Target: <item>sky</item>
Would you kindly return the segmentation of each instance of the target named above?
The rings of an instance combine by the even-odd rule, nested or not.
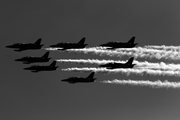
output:
[[[44,48],[60,42],[78,42],[82,37],[86,37],[87,47],[93,47],[111,41],[127,42],[132,36],[136,36],[136,41],[140,47],[147,45],[168,45],[178,46],[180,43],[180,38],[179,34],[180,30],[180,9],[179,7],[180,1],[176,0],[158,0],[154,1],[146,0],[81,0],[20,0],[1,0],[0,5],[0,23],[1,57],[0,61],[1,65],[0,93],[1,97],[0,102],[0,119],[5,120],[50,120],[103,120],[120,120],[118,119],[135,120],[143,119],[150,120],[179,120],[180,116],[180,97],[179,95],[180,89],[164,88],[154,88],[148,87],[112,84],[106,84],[98,81],[118,79],[147,80],[154,81],[158,79],[171,81],[175,82],[179,82],[179,77],[170,76],[137,75],[133,74],[127,75],[121,73],[109,74],[96,73],[97,82],[86,84],[69,84],[60,81],[72,76],[79,76],[84,77],[88,76],[90,72],[61,71],[62,68],[90,66],[92,65],[83,65],[75,63],[56,63],[60,67],[56,71],[33,73],[22,69],[29,66],[13,60],[26,56],[41,56],[47,51],[43,49],[39,50],[32,50],[20,52],[16,52],[11,49],[4,47],[16,43],[34,43],[38,38],[42,38],[42,42]],[[55,59],[93,59],[126,60],[130,57],[121,57],[99,56],[99,55],[68,52],[50,51],[51,62],[45,63],[39,63],[39,65],[49,65]],[[179,61],[167,60],[161,59],[137,58],[138,61],[160,62],[173,63],[179,63]]]

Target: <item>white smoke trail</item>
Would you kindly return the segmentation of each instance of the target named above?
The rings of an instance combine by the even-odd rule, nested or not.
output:
[[[170,51],[180,51],[180,46],[171,46],[159,45],[161,46],[153,45],[148,45],[144,46],[145,48],[152,49],[156,49]]]
[[[159,46],[155,45],[147,45],[143,47],[126,48],[118,48],[113,50],[118,51],[123,51],[121,50],[126,51],[130,51],[143,52],[141,51],[146,52],[161,52],[165,51],[178,52],[180,51],[180,46],[167,46],[163,45]],[[112,50],[107,48],[112,48],[110,47],[90,47],[88,48],[83,48],[86,49],[91,49],[106,50]],[[64,48],[56,48],[52,47],[54,48],[48,47],[50,48],[43,48],[46,50],[60,50]]]
[[[169,51],[156,49],[150,48],[152,49],[140,47],[130,48],[121,48],[114,50],[106,50],[105,48],[101,47],[93,47],[91,48],[75,49],[69,49],[66,51],[73,52],[82,52],[86,54],[89,53],[93,53],[99,55],[117,56],[120,57],[125,55],[126,56],[130,56],[144,58],[152,58],[161,59],[176,60],[180,60],[180,55],[179,51]],[[47,50],[60,50],[60,48],[44,48]]]
[[[62,49],[60,48],[54,48],[48,47],[50,48],[44,48],[45,50],[49,50],[54,51]]]
[[[126,48],[118,48],[114,50],[120,51],[124,50],[125,51],[135,51],[142,52],[140,51],[147,52],[161,52],[165,51],[178,52],[180,51],[180,46],[167,46],[163,45],[159,46],[155,45],[147,45],[143,47]],[[93,48],[100,49],[109,50],[107,49],[111,47],[109,47],[95,47]]]
[[[148,86],[154,88],[180,88],[180,82],[170,82],[166,80],[163,82],[159,80],[155,81],[143,80],[120,80],[117,79],[113,80],[105,80],[101,82],[105,83],[120,84],[124,85],[128,84],[129,85],[136,86],[134,85],[139,86]]]
[[[176,71],[180,71],[180,64],[167,64],[163,62],[157,63],[152,63],[147,61],[143,62],[140,62],[135,60],[134,59],[133,64],[137,64],[135,66],[135,68],[144,68],[153,69],[168,70]],[[55,60],[61,62],[79,63],[83,64],[81,63],[86,64],[96,64],[100,65],[110,63],[124,63],[128,61],[112,60],[106,60],[90,59],[57,59],[59,60]]]
[[[105,60],[91,59],[58,59],[55,61],[62,62],[67,62],[74,63],[72,62],[77,63],[91,64],[98,64],[99,65],[109,63],[117,62],[118,63],[124,62],[126,61],[121,61],[109,60]]]
[[[132,69],[128,68],[126,69],[122,68],[118,69],[114,69],[98,68],[91,68],[87,67],[81,68],[73,67],[75,68],[70,68],[62,69],[62,71],[91,71],[105,73],[123,73],[127,75],[129,75],[133,73],[133,74],[142,75],[147,74],[152,75],[156,76],[154,75],[170,76],[174,76],[179,77],[180,75],[180,71],[164,71],[160,70],[144,69],[145,68],[139,69]]]
[[[161,59],[176,60],[180,60],[180,54],[179,52],[167,51],[159,50],[149,49],[151,50],[145,49],[136,49],[135,51],[135,48],[123,48],[123,50],[120,51],[120,49],[118,50],[107,50],[92,48],[86,48],[82,49],[70,49],[66,51],[75,52],[81,52],[86,54],[89,53],[93,53],[99,55],[117,56],[119,57],[126,56],[127,56],[143,58],[152,58]],[[131,50],[128,49],[133,49]],[[128,50],[126,50],[124,49],[126,49]]]
[[[133,48],[118,48],[114,50],[117,51],[126,51],[135,52],[140,53],[138,52],[143,53],[160,53],[165,51],[157,49],[153,49],[142,47],[135,47]]]

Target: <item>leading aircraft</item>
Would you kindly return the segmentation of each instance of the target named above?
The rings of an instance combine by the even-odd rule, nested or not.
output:
[[[114,42],[112,41],[112,42],[108,42],[109,43],[102,44],[98,46],[102,46],[102,47],[109,47],[107,49],[116,49],[116,48],[132,48],[135,47],[138,43],[134,43],[135,39],[134,35],[128,42]],[[110,47],[110,48],[109,48]]]
[[[19,61],[25,63],[23,64],[27,64],[39,62],[47,62],[52,58],[48,58],[49,54],[49,52],[46,52],[42,57],[38,57],[28,56],[18,59],[14,60],[17,61]]]
[[[66,82],[73,84],[78,83],[87,83],[94,82],[96,78],[93,78],[95,73],[96,72],[92,72],[89,76],[85,78],[81,77],[70,77],[66,79],[61,80],[61,81]]]
[[[132,57],[125,63],[119,63],[113,62],[115,63],[109,63],[102,65],[98,66],[101,67],[106,67],[107,69],[111,69],[124,68],[132,68],[135,67],[133,66],[137,64],[133,64],[132,63],[134,59],[134,57]]]
[[[54,44],[56,45],[52,45],[49,47],[56,48],[63,48],[58,50],[74,49],[80,48],[84,48],[89,44],[83,44],[85,43],[85,39],[87,38],[83,37],[78,43],[67,43],[69,42],[63,43],[65,42]]]
[[[59,67],[57,66],[56,65],[56,61],[54,61],[48,66],[46,66],[34,65],[23,69],[26,70],[31,70],[31,72],[35,72],[46,71],[53,71],[57,69]]]
[[[41,40],[43,39],[39,38],[35,43],[14,43],[16,44],[6,46],[7,48],[11,48],[16,49],[13,51],[21,51],[28,50],[41,49],[41,48],[43,45],[42,43],[41,45]]]

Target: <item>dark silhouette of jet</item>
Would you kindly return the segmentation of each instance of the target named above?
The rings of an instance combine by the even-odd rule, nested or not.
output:
[[[41,49],[41,46],[42,48],[43,44],[41,44],[41,38],[40,38],[34,43],[16,43],[12,45],[6,46],[7,48],[11,48],[16,49],[13,51],[21,51],[28,50]]]
[[[102,67],[107,67],[105,68],[110,69],[123,68],[132,68],[135,67],[133,66],[137,64],[133,64],[132,63],[134,59],[134,57],[132,57],[125,63],[119,63],[113,62],[115,63],[109,63],[102,65],[99,66]]]
[[[57,69],[59,67],[57,66],[56,65],[56,61],[54,61],[48,66],[44,66],[34,65],[23,69],[26,70],[31,70],[31,72],[35,72],[46,71],[53,71]]]
[[[109,42],[104,44],[98,45],[104,47],[111,47],[106,49],[110,49],[123,48],[131,48],[135,47],[138,43],[134,43],[135,39],[134,35],[128,42]]]
[[[68,79],[64,79],[60,81],[67,82],[72,84],[79,83],[87,83],[94,82],[96,78],[93,78],[95,73],[96,72],[92,72],[89,76],[85,78],[81,77],[69,77]]]
[[[66,42],[68,43],[61,42],[63,43],[58,43],[54,45],[49,46],[55,48],[63,48],[58,50],[74,49],[83,48],[84,48],[89,44],[83,44],[85,43],[85,39],[87,38],[83,37],[78,43],[70,43]]]
[[[34,57],[28,56],[18,59],[14,60],[17,61],[19,61],[25,63],[23,64],[27,64],[39,62],[47,62],[52,58],[48,58],[49,54],[49,52],[47,52],[41,57]]]

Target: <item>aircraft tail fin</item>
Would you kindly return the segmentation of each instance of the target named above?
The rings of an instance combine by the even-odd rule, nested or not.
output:
[[[130,44],[134,44],[135,38],[135,36],[134,36],[126,43]]]
[[[48,58],[49,54],[49,52],[47,52],[41,57],[44,58]]]
[[[56,65],[56,61],[54,61],[48,66],[53,67],[57,66]]]
[[[131,57],[126,63],[128,65],[132,65],[134,58],[135,57]]]
[[[89,79],[93,79],[95,72],[93,72],[86,78]]]
[[[34,44],[36,45],[40,45],[41,44],[41,40],[43,39],[39,38]]]
[[[83,45],[84,45],[85,41],[86,38],[84,36],[78,43],[78,44]]]

